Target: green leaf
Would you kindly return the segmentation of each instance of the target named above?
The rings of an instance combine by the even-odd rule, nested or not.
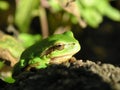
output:
[[[120,11],[118,11],[118,10],[114,8],[109,5],[108,6],[107,8],[106,6],[105,15],[113,20],[118,21],[120,21]]]
[[[56,12],[60,11],[62,8],[61,8],[59,3],[55,0],[50,0],[48,1],[50,5],[51,6],[53,11]]]
[[[98,0],[80,0],[80,3],[86,7],[89,7],[87,8],[92,7],[98,2],[96,1],[100,1]]]
[[[9,8],[9,4],[5,1],[0,1],[0,9],[5,10],[7,10]]]
[[[38,9],[38,8],[40,4],[40,1],[39,3],[40,0],[19,0],[16,11],[15,16],[15,22],[21,32],[28,32],[29,27],[32,19],[33,17],[32,12],[33,14],[34,10]]]
[[[83,16],[84,19],[88,24],[89,25],[95,28],[98,27],[98,26],[102,21],[103,20],[101,14],[99,13],[95,10],[91,8],[87,9],[85,9],[82,16]]]

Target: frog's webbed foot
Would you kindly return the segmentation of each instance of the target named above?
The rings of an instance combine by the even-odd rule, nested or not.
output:
[[[75,57],[71,57],[71,58],[64,62],[62,64],[68,67],[72,64],[76,62],[76,58]]]
[[[71,57],[69,60],[70,63],[73,63],[77,61],[75,57]]]

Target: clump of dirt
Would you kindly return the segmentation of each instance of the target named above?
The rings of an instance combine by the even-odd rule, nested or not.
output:
[[[120,90],[120,68],[118,67],[116,67],[110,64],[106,64],[96,63],[88,60],[83,62],[82,60],[77,60],[77,61],[70,63],[70,66],[60,65],[52,65],[44,69],[36,70],[35,72],[35,70],[21,74],[21,76],[19,76],[19,80],[15,83],[11,85],[12,84],[6,84],[3,88],[2,90]]]

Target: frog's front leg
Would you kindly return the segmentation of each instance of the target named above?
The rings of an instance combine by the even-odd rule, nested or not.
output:
[[[30,71],[31,69],[36,67],[37,66],[41,64],[39,62],[35,62],[37,63],[27,65],[24,70],[26,71]]]
[[[26,66],[25,70],[28,71],[32,68],[38,69],[45,68],[46,68],[49,63],[50,60],[48,59],[42,59],[38,57],[35,58],[29,61],[27,66]]]

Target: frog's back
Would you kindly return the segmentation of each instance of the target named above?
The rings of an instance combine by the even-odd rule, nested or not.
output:
[[[53,45],[54,42],[51,42],[47,40],[49,39],[45,39],[41,41],[40,41],[28,48],[22,53],[21,58],[22,59],[28,60],[38,56],[39,57],[40,57],[42,52],[44,51],[52,45]]]

